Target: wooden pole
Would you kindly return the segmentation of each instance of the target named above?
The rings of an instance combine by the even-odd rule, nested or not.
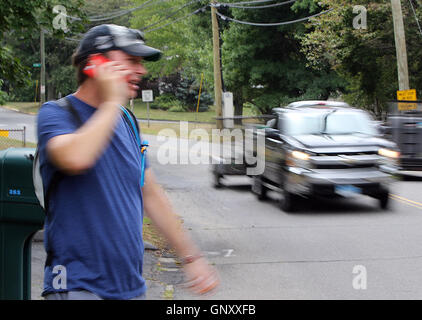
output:
[[[391,0],[392,12],[393,16],[395,40],[397,60],[398,74],[399,90],[410,90],[409,82],[408,67],[407,52],[406,47],[405,34],[402,11],[401,2],[400,0]]]
[[[221,69],[220,56],[219,33],[219,29],[216,11],[217,11],[216,7],[213,5],[217,2],[213,1],[211,7],[212,26],[213,40],[213,52],[214,60],[213,58],[214,72],[214,85],[215,97],[216,117],[222,117],[222,92]],[[216,120],[217,129],[223,129],[223,124],[222,120]]]
[[[40,35],[40,51],[41,63],[41,67],[40,88],[40,106],[45,103],[45,91],[46,87],[45,78],[46,69],[45,60],[45,45],[44,32],[41,28]]]

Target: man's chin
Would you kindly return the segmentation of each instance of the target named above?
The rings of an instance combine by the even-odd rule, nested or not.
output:
[[[138,96],[138,92],[133,90],[130,90],[129,97],[129,99],[134,99]]]

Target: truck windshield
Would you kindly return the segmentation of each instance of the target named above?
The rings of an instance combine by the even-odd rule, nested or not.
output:
[[[371,123],[371,118],[364,112],[354,111],[338,111],[334,112],[333,111],[325,112],[312,112],[306,113],[302,111],[289,113],[285,114],[284,129],[286,134],[291,135],[303,135],[314,134],[319,135],[323,134],[334,135],[357,134],[374,135],[378,133],[375,128]]]

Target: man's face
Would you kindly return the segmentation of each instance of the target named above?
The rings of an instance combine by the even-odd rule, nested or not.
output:
[[[119,62],[132,72],[127,76],[127,81],[129,85],[130,95],[128,98],[136,98],[138,90],[139,89],[138,84],[141,79],[143,75],[147,74],[147,69],[143,66],[141,57],[133,56],[126,53],[120,50],[114,50],[107,52],[107,56],[110,60]]]

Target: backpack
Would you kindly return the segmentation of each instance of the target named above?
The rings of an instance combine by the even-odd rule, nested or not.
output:
[[[39,148],[37,145],[33,163],[33,182],[36,196],[41,206],[46,214],[48,213],[48,209],[49,199],[59,183],[59,182],[67,175],[58,169],[53,175],[50,182],[46,188],[46,192],[44,193],[45,189],[40,170]],[[130,110],[122,106],[120,107],[123,112],[123,117],[125,121],[131,129],[136,139],[141,152],[142,159],[141,160],[142,171],[141,178],[141,188],[144,183],[144,171],[145,165],[146,147],[148,146],[148,142],[144,140],[141,144],[139,126],[136,118]],[[57,105],[62,108],[71,113],[76,123],[78,128],[82,126],[83,122],[67,96],[56,101]]]

